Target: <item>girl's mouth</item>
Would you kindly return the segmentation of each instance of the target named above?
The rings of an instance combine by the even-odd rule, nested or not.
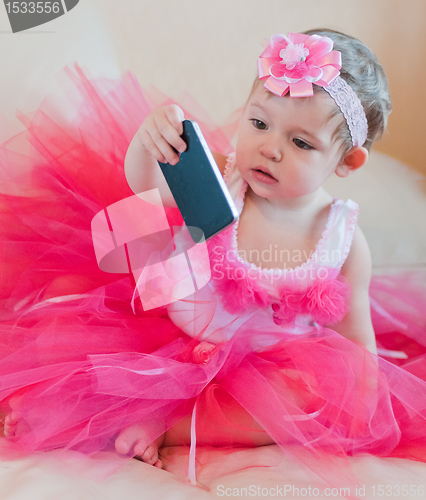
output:
[[[253,169],[253,175],[256,180],[265,184],[273,184],[277,182],[279,181],[275,178],[268,172],[264,170],[260,169]]]

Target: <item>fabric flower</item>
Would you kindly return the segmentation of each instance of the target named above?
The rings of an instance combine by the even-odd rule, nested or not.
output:
[[[280,324],[294,321],[297,315],[302,314],[310,315],[314,320],[323,325],[336,323],[342,319],[348,310],[347,298],[349,294],[350,288],[348,283],[335,279],[317,279],[307,290],[297,291],[286,289],[282,290],[280,302],[272,305],[274,313],[274,320],[276,324]]]
[[[216,290],[223,298],[223,304],[225,309],[232,314],[236,313],[240,313],[253,306],[264,308],[270,305],[270,298],[268,292],[259,284],[258,279],[250,274],[250,267],[236,265],[238,258],[238,253],[229,249],[228,239],[232,237],[232,233],[225,231],[217,236],[208,243],[212,268],[212,277],[214,280]]]
[[[282,59],[281,63],[285,65],[287,69],[292,70],[298,63],[306,61],[306,59],[309,54],[309,49],[305,48],[303,44],[295,44],[289,43],[286,48],[280,51],[280,56]]]
[[[250,276],[245,268],[243,276],[236,272],[228,272],[222,277],[215,280],[215,287],[217,292],[223,296],[223,304],[225,309],[232,314],[235,313],[240,313],[253,306],[264,308],[269,305],[270,301],[269,295],[265,289],[259,285],[258,281]],[[240,270],[243,268],[237,268]]]
[[[329,85],[340,73],[341,63],[341,52],[332,50],[333,42],[329,37],[316,35],[293,34],[289,32],[288,36],[277,34],[271,37],[270,43],[261,55],[258,62],[259,79],[266,80],[264,86],[273,93],[279,96],[284,96],[289,90],[292,97],[305,97],[313,95],[313,83],[325,87]]]
[[[206,364],[209,359],[213,353],[213,351],[217,346],[211,343],[202,341],[195,347],[192,353],[192,358],[191,358],[194,363],[201,364]]]

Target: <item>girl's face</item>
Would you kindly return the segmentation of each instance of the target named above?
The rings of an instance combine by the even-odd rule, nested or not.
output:
[[[247,104],[240,124],[236,154],[236,163],[242,176],[258,196],[270,199],[278,199],[302,197],[316,192],[325,180],[333,173],[341,162],[340,144],[333,139],[333,134],[344,118],[340,112],[336,114],[336,105],[326,92],[315,93],[313,97],[305,98],[279,97],[266,91],[262,85],[258,85],[253,92]]]

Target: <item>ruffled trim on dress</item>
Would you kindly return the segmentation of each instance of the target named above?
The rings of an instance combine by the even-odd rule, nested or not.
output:
[[[242,270],[237,266],[233,266],[232,278],[223,277],[218,279],[215,272],[213,276],[215,279],[215,289],[223,298],[223,304],[225,309],[232,314],[236,314],[241,313],[252,307],[266,308],[270,305],[272,300],[267,291],[261,286],[256,278],[252,278],[248,273],[243,272],[240,278],[237,269]]]
[[[231,152],[227,157],[223,176],[226,183],[228,183],[231,177],[235,163],[235,152]]]
[[[340,270],[343,265],[348,257],[353,240],[355,231],[357,224],[359,213],[359,205],[351,200],[348,200],[347,204],[350,204],[351,212],[348,218],[347,225],[347,233],[346,233],[348,237],[345,243],[341,261],[336,268]]]
[[[348,302],[348,298],[350,294],[350,285],[338,279],[317,279],[306,291],[294,291],[284,288],[281,294],[279,302],[274,302],[272,306],[274,313],[274,323],[279,324],[286,322],[293,322],[298,315],[308,315],[320,324],[325,325],[330,325],[341,321],[349,309]]]

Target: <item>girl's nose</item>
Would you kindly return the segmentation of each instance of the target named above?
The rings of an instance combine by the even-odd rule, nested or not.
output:
[[[265,141],[261,146],[260,151],[262,155],[271,160],[277,162],[281,161],[283,155],[281,146],[278,140],[271,137],[270,139]]]

